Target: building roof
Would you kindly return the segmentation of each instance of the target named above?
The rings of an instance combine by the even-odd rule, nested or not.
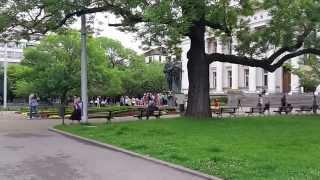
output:
[[[166,49],[163,47],[156,47],[158,48],[154,48],[149,50],[145,52],[144,51],[144,56],[148,56],[161,55],[166,55],[167,53]]]

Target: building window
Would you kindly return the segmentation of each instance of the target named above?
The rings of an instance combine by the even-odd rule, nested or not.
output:
[[[217,83],[217,76],[216,72],[213,72],[213,79],[212,86],[215,90]]]
[[[226,72],[228,73],[228,87],[231,88],[232,88],[232,71],[230,70]]]
[[[245,69],[244,72],[244,84],[245,88],[248,88],[249,86],[249,69]]]
[[[265,69],[264,72],[264,77],[263,75],[264,79],[263,77],[264,81],[264,86],[267,87],[268,85],[268,73]]]
[[[153,57],[151,56],[149,56],[149,63],[152,63],[153,59]]]

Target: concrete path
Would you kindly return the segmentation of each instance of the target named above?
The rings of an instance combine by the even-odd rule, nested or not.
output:
[[[201,180],[202,178],[185,173],[145,160],[137,158],[118,152],[113,151],[79,142],[49,131],[47,129],[55,124],[60,123],[60,121],[52,120],[25,120],[19,115],[9,112],[0,112],[0,179],[3,180]]]

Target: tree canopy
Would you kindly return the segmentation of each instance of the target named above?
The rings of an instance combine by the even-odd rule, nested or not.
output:
[[[209,105],[209,64],[215,61],[234,63],[254,67],[259,67],[272,72],[283,65],[289,59],[306,54],[320,55],[319,39],[320,5],[319,0],[196,0],[85,0],[81,1],[69,0],[31,0],[27,1],[13,0],[3,0],[1,4],[0,18],[1,20],[0,29],[3,38],[26,36],[36,33],[44,33],[65,27],[74,22],[76,16],[101,12],[109,12],[118,16],[121,22],[111,25],[116,26],[123,30],[136,31],[148,44],[165,44],[174,52],[178,44],[187,37],[190,39],[190,49],[188,53],[188,66],[189,86],[187,115],[202,117],[211,116]],[[206,34],[213,34],[217,38],[224,39],[230,42],[236,41],[236,53],[230,54],[225,52],[206,54],[205,49],[205,38]],[[257,30],[249,26],[249,20],[255,11],[266,10],[271,18],[266,26]]]
[[[314,56],[306,56],[302,62],[299,68],[292,68],[293,72],[299,77],[301,87],[303,87],[305,92],[315,92],[318,86],[320,86],[320,61]]]
[[[139,31],[146,41],[150,43],[175,45],[181,41],[185,36],[189,36],[191,31],[192,27],[198,25],[205,26],[207,32],[214,32],[220,36],[226,36],[235,35],[239,43],[237,47],[239,54],[231,56],[223,56],[216,54],[207,55],[208,61],[221,61],[261,67],[269,71],[273,71],[282,65],[286,60],[303,54],[310,53],[319,55],[319,43],[316,43],[319,37],[316,35],[319,30],[320,14],[320,3],[316,0],[295,0],[269,1],[248,0],[242,1],[220,0],[201,0],[197,1],[189,0],[172,0],[150,1],[138,0],[134,1],[122,0],[99,0],[95,1],[89,0],[82,1],[66,0],[57,1],[49,0],[31,0],[27,1],[13,0],[1,1],[1,6],[0,17],[1,21],[0,28],[2,37],[5,38],[30,35],[36,33],[45,33],[68,25],[74,22],[76,16],[84,14],[90,14],[98,12],[110,12],[118,16],[122,21],[118,24],[112,24],[120,27],[124,30]],[[251,31],[245,17],[253,14],[254,10],[261,10],[263,9],[267,10],[272,18],[266,27],[258,31]],[[278,50],[267,58],[264,53],[266,49]],[[264,57],[260,59],[254,59],[251,55],[255,55],[255,57]],[[307,47],[303,46],[306,41],[309,45]]]
[[[41,40],[39,45],[24,50],[24,58],[20,65],[12,65],[9,69],[9,78],[12,83],[13,90],[17,96],[27,97],[31,93],[36,93],[43,97],[60,97],[64,103],[68,96],[79,95],[80,89],[80,36],[78,32],[73,31],[69,31],[62,34],[50,35]],[[149,66],[144,65],[144,59],[131,50],[123,47],[120,42],[105,38],[96,38],[90,37],[88,43],[89,54],[88,55],[88,76],[89,96],[118,96],[127,93],[130,95],[138,95],[150,89],[142,85],[147,81],[155,84],[156,91],[162,90],[166,87],[163,72],[163,67],[155,65]],[[123,64],[112,65],[107,49],[112,49],[118,53],[118,58],[124,59],[127,63]],[[160,70],[154,71],[155,67]],[[131,84],[127,83],[129,80]],[[132,86],[137,88],[129,87]]]

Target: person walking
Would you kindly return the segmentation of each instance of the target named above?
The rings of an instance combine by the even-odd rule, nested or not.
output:
[[[97,108],[100,108],[101,106],[101,97],[99,95],[96,100]]]
[[[80,98],[75,97],[74,103],[73,106],[73,111],[70,117],[70,121],[71,119],[73,123],[73,120],[76,120],[80,122],[81,118],[82,110]]]
[[[281,105],[282,107],[286,107],[287,105],[286,95],[284,93],[283,96],[281,99]]]
[[[32,119],[33,118],[33,114],[37,114],[37,108],[38,104],[37,99],[35,95],[31,95],[29,102],[30,111],[29,115],[29,119]]]
[[[314,92],[313,97],[313,101],[312,110],[314,114],[317,114],[317,110],[319,106],[318,107],[316,95]]]

